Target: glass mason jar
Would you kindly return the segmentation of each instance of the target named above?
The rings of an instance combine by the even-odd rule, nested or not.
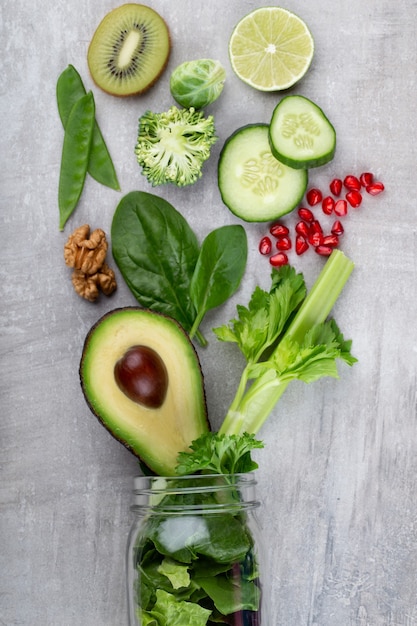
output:
[[[135,477],[132,508],[135,518],[129,535],[127,555],[127,577],[130,626],[168,626],[179,624],[186,626],[212,626],[222,624],[233,626],[269,626],[267,611],[268,598],[263,577],[263,559],[260,533],[255,513],[260,504],[255,498],[256,481],[253,473],[233,475],[206,475],[175,477]]]

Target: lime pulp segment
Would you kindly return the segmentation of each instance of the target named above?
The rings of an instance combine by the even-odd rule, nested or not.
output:
[[[285,9],[278,7],[263,7],[253,11],[241,19],[234,29],[229,42],[229,54],[233,70],[245,82],[257,89],[267,91],[275,91],[289,88],[304,76],[311,63],[314,52],[314,42],[310,31],[305,22],[296,15]]]

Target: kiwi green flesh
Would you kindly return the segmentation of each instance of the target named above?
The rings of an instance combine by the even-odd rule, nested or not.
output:
[[[174,476],[179,452],[188,450],[191,442],[209,430],[203,376],[196,351],[187,334],[176,321],[162,314],[137,307],[124,307],[108,312],[93,325],[85,339],[80,365],[80,383],[86,402],[92,412],[109,432],[157,475]],[[149,408],[129,398],[119,386],[114,375],[115,364],[121,359],[128,349],[136,345],[147,346],[158,354],[167,369],[168,385],[165,399],[162,405],[155,408]]]
[[[109,12],[100,23],[93,36],[88,49],[87,58],[89,69],[94,82],[104,91],[115,96],[127,96],[143,93],[152,86],[162,73],[167,64],[171,47],[170,36],[167,24],[159,14],[149,7],[138,4],[125,4]]]

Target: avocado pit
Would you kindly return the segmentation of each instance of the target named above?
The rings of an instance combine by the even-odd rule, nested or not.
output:
[[[146,407],[154,409],[161,407],[164,402],[167,393],[168,385],[168,376],[167,369],[162,359],[157,352],[148,346],[142,345],[136,345],[129,348],[121,358],[116,363],[114,369],[114,375],[118,386],[129,399]]]

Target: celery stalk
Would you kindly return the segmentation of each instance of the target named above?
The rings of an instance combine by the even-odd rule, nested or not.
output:
[[[267,372],[257,378],[247,387],[249,376],[249,370],[252,364],[248,364],[243,372],[237,392],[220,429],[219,434],[236,435],[246,433],[256,434],[259,430],[294,377],[288,375],[279,377],[271,375]],[[290,337],[296,341],[301,342],[306,333],[314,326],[325,321],[344,287],[354,267],[354,263],[339,250],[334,250],[330,256],[310,291],[287,330],[281,341],[286,337]],[[279,350],[279,343],[275,350]]]

